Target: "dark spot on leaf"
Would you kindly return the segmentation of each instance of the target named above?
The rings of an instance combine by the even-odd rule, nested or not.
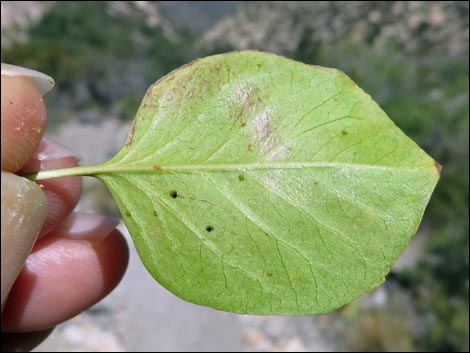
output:
[[[342,130],[341,133],[344,137],[345,136],[349,134],[348,133],[346,130]]]
[[[125,213],[127,217],[131,217],[131,213],[129,211],[125,211],[127,212]]]
[[[245,127],[246,126],[246,122],[241,122],[240,126],[241,124],[241,127]]]
[[[272,277],[272,272],[265,272],[265,274],[264,272],[265,276],[270,277]]]
[[[170,196],[173,198],[177,198],[178,196],[178,194],[176,190],[174,190],[170,192]]]
[[[318,185],[319,185],[317,181],[314,181],[313,183],[314,187],[318,187]]]
[[[212,232],[214,229],[215,228],[211,225],[209,225],[206,227],[206,231],[208,232]]]
[[[439,175],[441,174],[442,168],[443,168],[441,164],[440,164],[436,161],[434,161],[434,163]]]
[[[245,178],[243,174],[239,174],[241,175],[238,175],[238,180],[240,181],[244,181],[245,179]]]
[[[156,210],[154,210],[153,213],[154,216],[157,217],[158,217],[158,214]]]
[[[160,165],[154,165],[153,168],[155,170],[163,170],[163,167]]]
[[[248,144],[247,145],[247,151],[252,152],[252,144],[250,143]]]

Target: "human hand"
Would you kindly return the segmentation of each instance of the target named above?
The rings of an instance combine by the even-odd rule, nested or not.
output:
[[[124,237],[116,230],[117,220],[92,214],[73,213],[81,192],[81,177],[58,178],[40,182],[41,188],[35,183],[15,175],[38,170],[71,167],[77,164],[73,153],[43,137],[46,120],[46,113],[41,94],[52,88],[51,79],[39,73],[2,64],[1,87],[1,260],[2,350],[29,350],[48,335],[52,327],[76,315],[102,299],[118,284],[126,269],[128,260],[128,250]]]

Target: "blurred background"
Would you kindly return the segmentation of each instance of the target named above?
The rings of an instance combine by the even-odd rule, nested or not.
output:
[[[151,278],[134,252],[126,278],[111,295],[88,311],[61,326],[35,351],[402,351],[469,351],[469,173],[469,3],[456,1],[368,2],[313,2],[105,1],[1,1],[1,61],[41,70],[55,78],[57,87],[46,98],[49,122],[47,135],[80,153],[82,164],[103,162],[120,148],[146,89],[161,76],[197,57],[240,49],[255,49],[277,53],[303,62],[342,69],[362,88],[374,98],[401,129],[444,166],[441,179],[427,209],[418,233],[381,287],[331,314],[299,317],[266,317],[229,314],[187,303],[170,294]],[[118,214],[110,195],[99,183],[86,180],[83,199],[78,207],[83,211]]]

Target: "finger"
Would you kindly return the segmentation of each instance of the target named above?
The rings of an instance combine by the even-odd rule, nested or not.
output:
[[[47,210],[47,201],[39,186],[29,180],[7,172],[1,172],[1,300],[2,310],[9,291],[20,271],[38,235],[43,223]]]
[[[13,172],[18,171],[31,157],[38,145],[43,134],[46,122],[46,112],[40,89],[44,93],[44,85],[53,85],[53,80],[49,77],[38,72],[8,65],[2,63],[1,87],[1,169]]]
[[[101,242],[109,235],[112,230],[118,226],[120,222],[119,218],[105,216],[89,213],[74,212],[54,231],[54,235],[60,237],[64,237],[77,240],[88,240],[94,242]]]
[[[42,330],[49,328],[76,315],[97,302],[110,292],[118,283],[122,277],[127,266],[128,258],[128,250],[127,245],[123,237],[117,230],[113,230],[109,236],[102,242],[94,242],[87,240],[74,240],[69,238],[50,235],[39,240],[13,287],[2,316],[2,330],[10,332],[28,332]]]
[[[57,227],[72,211],[78,202],[81,193],[82,185],[82,181],[81,177],[65,177],[36,182],[43,186],[43,190],[48,200],[48,211],[44,225],[39,237],[49,233]],[[28,173],[43,170],[71,167],[77,166],[77,162],[76,157],[72,151],[44,137],[35,153],[25,166],[21,169],[20,174]]]

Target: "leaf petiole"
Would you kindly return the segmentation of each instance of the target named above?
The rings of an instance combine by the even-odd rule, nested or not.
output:
[[[61,177],[76,176],[92,176],[103,172],[103,168],[99,165],[92,166],[81,166],[77,167],[56,169],[48,170],[44,170],[36,172],[24,174],[22,176],[30,180],[35,181],[50,179]]]

